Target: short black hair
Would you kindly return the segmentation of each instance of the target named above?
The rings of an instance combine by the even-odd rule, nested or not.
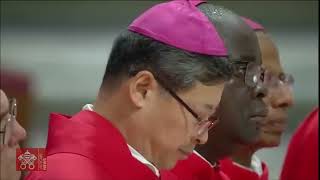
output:
[[[151,72],[155,77],[162,80],[170,88],[175,91],[180,91],[187,90],[193,86],[197,81],[206,85],[215,85],[231,78],[232,73],[232,69],[227,57],[212,56],[188,52],[160,42],[156,40],[146,37],[137,33],[126,30],[120,34],[114,41],[103,79],[102,86],[112,86],[125,78],[129,78],[135,75],[140,71],[147,70]]]

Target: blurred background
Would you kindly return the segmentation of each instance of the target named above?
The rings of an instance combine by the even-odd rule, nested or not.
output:
[[[69,114],[73,114],[80,110],[83,105],[93,101],[100,85],[113,40],[120,31],[127,27],[130,22],[142,12],[159,1],[122,1],[6,1],[1,1],[1,88],[5,90],[9,96],[16,96],[19,102],[18,106],[19,110],[18,119],[28,131],[28,137],[24,144],[25,147],[45,147],[48,127],[48,116],[50,112],[59,112]],[[298,124],[318,103],[318,35],[318,1],[211,1],[211,3],[224,6],[243,16],[248,17],[263,24],[273,38],[279,49],[282,63],[286,71],[293,74],[295,78],[294,92],[296,101],[294,106],[290,111],[290,122],[288,130],[284,136],[282,145],[278,148],[269,149],[258,152],[259,156],[269,164],[271,179],[277,179],[281,167],[287,144],[291,134]]]

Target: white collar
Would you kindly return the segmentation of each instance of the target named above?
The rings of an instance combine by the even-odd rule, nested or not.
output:
[[[262,161],[257,157],[259,156],[253,155],[252,157],[251,166],[254,171],[260,176],[263,174]]]
[[[193,152],[194,153],[207,163],[209,164],[212,169],[214,166],[215,165],[213,165],[207,160],[196,151],[194,149]]]
[[[195,154],[203,160],[212,168],[217,169],[215,168],[219,169],[220,168],[220,164],[219,161],[218,161],[213,164],[212,164],[201,155],[196,151],[194,149],[193,152]]]
[[[233,164],[244,169],[255,172],[256,173],[260,176],[262,175],[263,171],[262,165],[262,161],[255,155],[252,156],[251,164],[251,168],[246,167],[233,161]],[[215,167],[220,165],[217,164],[213,165],[207,160],[197,152],[194,149],[193,153],[194,153],[207,163],[211,166],[210,167],[214,168]]]
[[[142,163],[147,166],[155,173],[157,177],[160,177],[160,173],[158,169],[151,163],[141,155],[141,154],[128,144],[127,144],[132,155],[132,156]]]
[[[157,177],[160,177],[160,173],[158,169],[151,163],[145,158],[136,150],[128,144],[127,144],[132,156],[139,161],[148,167],[155,173]],[[91,104],[87,104],[83,106],[82,110],[85,110],[94,111],[93,109],[93,105]]]
[[[250,171],[254,172],[258,174],[260,177],[263,173],[262,162],[256,155],[253,155],[251,161],[251,168],[249,168],[233,161],[233,164],[237,166],[247,170]]]

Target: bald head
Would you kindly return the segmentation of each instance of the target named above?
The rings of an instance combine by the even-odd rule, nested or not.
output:
[[[5,93],[0,89],[0,118],[1,118],[0,120],[2,120],[2,119],[7,113],[9,108],[9,104],[8,99]]]
[[[253,30],[237,15],[231,11],[220,6],[216,6],[208,3],[203,3],[198,6],[199,10],[203,12],[215,26],[215,27],[222,38],[227,47],[230,60],[236,59],[237,60],[254,61],[260,64],[261,63],[261,59],[258,41],[256,36]]]

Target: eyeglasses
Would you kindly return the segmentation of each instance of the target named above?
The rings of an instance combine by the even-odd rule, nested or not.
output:
[[[1,125],[0,128],[0,139],[1,145],[4,145],[5,143],[5,137],[6,133],[10,127],[10,126],[15,119],[16,121],[17,109],[17,103],[15,98],[11,98],[9,101],[9,113],[8,111],[9,117],[5,120],[4,121],[3,125],[0,124]]]
[[[281,85],[292,86],[294,85],[294,79],[292,75],[287,73],[280,73],[279,75],[275,75],[271,72],[270,71],[266,71],[265,74],[264,83],[268,86],[266,87],[270,87],[274,88],[277,87]]]
[[[232,63],[233,68],[234,72],[233,75],[240,78],[243,78],[246,85],[252,88],[255,88],[256,86],[264,81],[265,69],[260,65],[254,62],[249,62],[241,60],[233,60]]]
[[[294,79],[292,75],[291,74],[283,73],[279,74],[278,76],[274,76],[271,72],[267,70],[262,66],[256,63],[238,60],[233,60],[232,64],[234,69],[234,75],[237,77],[243,78],[246,85],[253,88],[257,86],[258,84],[263,83],[268,87],[275,87],[283,84],[291,86],[294,84]]]
[[[159,78],[155,77],[155,78],[162,87],[167,91],[168,91],[171,96],[177,101],[186,109],[188,110],[197,121],[197,125],[198,129],[197,128],[198,135],[200,135],[208,131],[218,122],[216,116],[211,116],[206,119],[201,119],[199,115],[179,97],[176,93],[165,85]]]

